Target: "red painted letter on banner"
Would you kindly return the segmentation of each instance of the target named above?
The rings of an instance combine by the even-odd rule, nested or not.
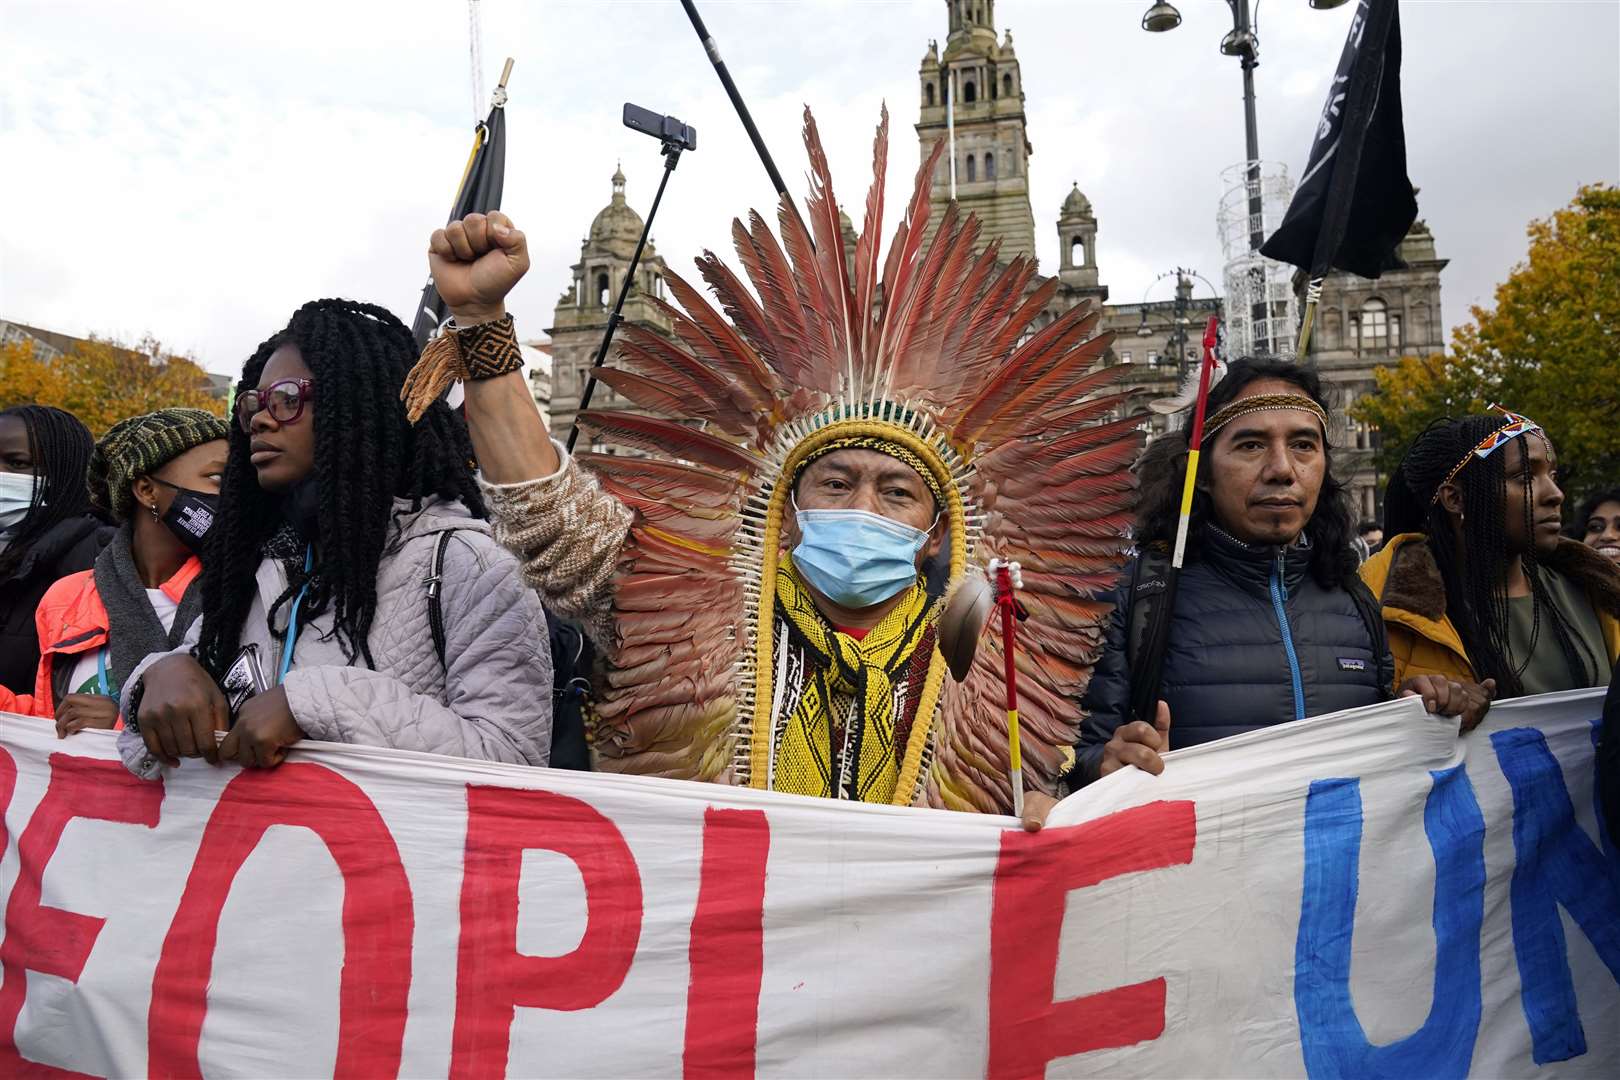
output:
[[[15,1046],[15,1026],[25,998],[27,969],[77,982],[106,920],[42,905],[42,878],[68,823],[76,817],[151,827],[157,826],[163,794],[162,784],[138,780],[118,762],[51,754],[49,785],[19,839],[19,872],[5,910],[5,938],[0,950],[3,983],[0,987],[0,1064],[8,1075],[27,1074],[65,1077],[83,1074],[25,1061]],[[6,756],[6,802],[15,778],[15,767]]]
[[[392,1076],[399,1070],[410,982],[414,920],[412,894],[394,839],[366,793],[340,774],[314,763],[291,763],[269,771],[245,770],[226,785],[208,822],[183,895],[163,946],[153,983],[149,1020],[149,1072],[156,1076],[201,1077],[198,1055],[221,913],[237,873],[273,824],[307,828],[322,839],[344,879],[342,917],[344,948],[335,1074],[342,1076]],[[289,913],[288,925],[264,929],[269,937],[298,932],[298,913]],[[267,1032],[266,1037],[283,1038],[293,1033]]]
[[[468,812],[461,902],[456,1005],[450,1073],[457,1077],[503,1076],[506,1072],[511,1028],[517,1006],[569,1011],[593,1008],[617,990],[627,975],[640,938],[644,899],[636,862],[616,825],[579,799],[543,791],[467,785]],[[518,891],[524,850],[550,850],[575,862],[585,887],[587,925],[577,949],[557,957],[528,956],[517,952]]]
[[[1119,875],[1185,864],[1192,858],[1196,834],[1196,816],[1193,802],[1155,802],[1077,826],[1049,828],[1037,833],[1010,830],[1004,834],[996,873],[993,902],[988,1075],[995,1080],[1041,1078],[1048,1062],[1059,1057],[1157,1039],[1164,1029],[1165,981],[1159,978],[1061,1002],[1052,1001],[1067,893]]]
[[[759,998],[763,969],[763,908],[770,835],[768,819],[763,811],[710,808],[706,810],[699,895],[691,928],[689,951],[690,972],[684,1052],[684,1073],[687,1078],[754,1077],[755,1071]]]

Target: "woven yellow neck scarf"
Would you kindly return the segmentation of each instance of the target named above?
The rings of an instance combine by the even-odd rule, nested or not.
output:
[[[833,798],[841,789],[860,802],[892,802],[900,775],[895,754],[894,680],[902,675],[928,628],[929,600],[924,587],[913,585],[894,608],[860,641],[830,628],[792,566],[790,558],[784,557],[776,578],[777,615],[786,620],[809,653],[803,693],[786,726],[777,749],[773,786],[776,791]],[[847,728],[847,736],[835,733]]]

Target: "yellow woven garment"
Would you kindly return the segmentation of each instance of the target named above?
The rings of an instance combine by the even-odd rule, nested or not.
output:
[[[840,788],[833,761],[846,740],[833,734],[847,717],[853,725],[847,743],[853,764],[853,797],[862,802],[892,803],[900,774],[895,755],[894,680],[904,672],[927,628],[930,604],[924,587],[913,585],[890,613],[860,641],[829,627],[787,557],[783,559],[776,580],[777,614],[787,620],[810,652],[803,694],[787,724],[776,754],[773,788],[779,791],[832,798]]]

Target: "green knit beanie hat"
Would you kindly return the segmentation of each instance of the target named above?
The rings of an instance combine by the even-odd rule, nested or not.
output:
[[[228,438],[228,426],[224,419],[199,409],[174,407],[128,418],[114,425],[97,443],[90,463],[87,477],[92,504],[120,521],[127,519],[132,511],[133,498],[130,488],[136,478],[151,473],[181,454],[203,443]]]

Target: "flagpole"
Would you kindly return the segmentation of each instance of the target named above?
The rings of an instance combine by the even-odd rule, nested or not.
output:
[[[1309,281],[1306,288],[1306,305],[1302,320],[1295,361],[1303,363],[1307,355],[1316,309],[1323,291],[1324,277],[1318,276]]]

